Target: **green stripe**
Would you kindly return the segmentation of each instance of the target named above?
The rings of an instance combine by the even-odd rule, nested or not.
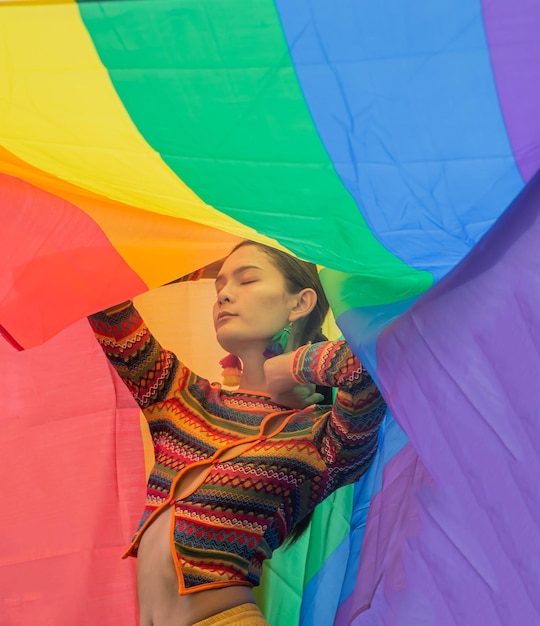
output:
[[[206,202],[235,219],[275,239],[303,258],[346,272],[380,277],[375,291],[366,289],[364,304],[394,300],[395,293],[422,293],[431,283],[431,275],[411,269],[393,256],[375,239],[363,219],[356,204],[339,179],[317,133],[301,92],[274,4],[269,0],[250,3],[243,0],[137,1],[81,3],[78,9],[123,103],[146,140],[185,183]]]
[[[328,558],[348,535],[350,531],[350,520],[352,512],[354,492],[354,485],[349,485],[333,493],[315,509],[309,528],[292,547],[284,546],[275,551],[271,560],[265,562],[260,587],[256,589],[256,599],[270,624],[299,624],[302,596],[304,588],[319,571]],[[279,603],[275,602],[276,597],[280,599]]]
[[[319,273],[320,279],[336,320],[339,325],[339,316],[351,309],[364,308],[399,303],[406,303],[406,308],[412,304],[411,298],[420,294],[412,293],[406,289],[402,291],[401,287],[408,287],[399,280],[395,280],[391,285],[387,284],[388,278],[381,276],[354,275],[324,268]],[[389,288],[391,288],[393,301],[388,301]],[[371,311],[380,320],[382,312]],[[425,287],[431,286],[431,280]]]
[[[304,586],[308,584],[312,577],[318,573],[325,562],[347,536],[350,531],[350,522],[354,492],[354,485],[350,485],[345,488],[335,491],[316,508],[311,523]]]

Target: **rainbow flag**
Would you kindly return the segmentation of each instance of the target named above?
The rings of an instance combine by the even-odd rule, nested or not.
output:
[[[34,623],[126,626],[135,622],[134,565],[118,560],[141,511],[145,468],[138,410],[103,360],[83,318],[91,312],[141,294],[224,256],[239,239],[248,238],[281,247],[318,265],[340,330],[380,383],[390,407],[377,460],[360,482],[335,494],[316,513],[309,531],[295,547],[274,555],[257,598],[272,626],[533,624],[539,621],[540,501],[536,484],[540,445],[538,373],[540,369],[539,273],[540,59],[540,5],[534,0],[357,1],[353,0],[141,0],[67,1],[0,1],[0,268],[1,389],[7,408],[1,444],[4,509],[0,539],[0,622],[9,626]],[[149,317],[164,304],[145,294]],[[164,334],[174,318],[156,322]]]

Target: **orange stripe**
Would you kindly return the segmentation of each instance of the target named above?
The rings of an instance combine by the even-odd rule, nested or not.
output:
[[[241,238],[210,227],[183,219],[141,210],[78,187],[43,171],[23,161],[4,148],[0,146],[0,170],[6,173],[24,180],[71,203],[89,215],[100,227],[116,250],[130,266],[150,288],[158,286],[190,272],[226,255]]]

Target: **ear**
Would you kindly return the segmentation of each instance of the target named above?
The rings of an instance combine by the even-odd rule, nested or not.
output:
[[[308,315],[314,308],[317,302],[317,295],[314,289],[310,288],[306,288],[294,295],[296,302],[289,316],[289,322],[294,322]]]

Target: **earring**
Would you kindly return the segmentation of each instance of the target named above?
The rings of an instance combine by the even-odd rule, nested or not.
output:
[[[287,346],[292,329],[292,322],[284,328],[276,333],[271,339],[270,343],[263,352],[263,356],[268,359],[279,355],[284,353]]]
[[[239,358],[235,355],[229,354],[218,362],[223,367],[222,376],[222,384],[229,387],[235,387],[239,386],[243,369],[242,368],[242,364]]]

